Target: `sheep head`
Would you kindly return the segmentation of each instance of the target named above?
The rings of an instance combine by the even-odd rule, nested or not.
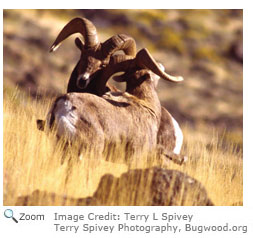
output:
[[[122,82],[127,82],[127,91],[130,92],[131,88],[135,88],[137,84],[141,84],[140,83],[139,79],[143,81],[145,74],[152,74],[151,76],[146,78],[152,81],[154,86],[158,85],[158,80],[161,78],[168,81],[175,82],[180,82],[184,80],[182,76],[173,76],[166,73],[163,66],[155,61],[155,60],[146,48],[144,48],[138,52],[135,58],[130,57],[126,55],[118,55],[112,56],[109,64],[104,70],[99,83],[99,89],[101,96],[105,90],[105,86],[109,78],[114,74],[118,72],[124,72],[124,74],[113,78],[115,81]]]
[[[120,50],[124,51],[126,56],[135,57],[136,51],[136,45],[134,39],[124,34],[120,34],[113,36],[106,41],[102,43],[98,40],[98,37],[96,29],[92,22],[85,18],[74,18],[64,27],[57,37],[50,49],[50,53],[51,52],[55,51],[60,45],[63,41],[71,35],[76,33],[80,33],[83,36],[84,44],[79,37],[75,39],[75,43],[77,47],[81,52],[81,56],[78,62],[71,75],[69,84],[72,84],[72,89],[67,91],[85,91],[91,80],[104,68],[109,64],[111,58],[114,53]]]

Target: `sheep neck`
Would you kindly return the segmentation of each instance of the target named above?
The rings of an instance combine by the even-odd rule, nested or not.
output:
[[[154,86],[150,79],[146,80],[142,81],[144,82],[138,82],[138,84],[132,85],[127,84],[126,92],[127,92],[132,95],[133,95],[139,99],[144,101],[147,106],[155,113],[158,118],[160,118],[161,114],[161,107],[159,99],[156,91]]]

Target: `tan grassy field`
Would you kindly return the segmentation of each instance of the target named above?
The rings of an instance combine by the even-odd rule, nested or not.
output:
[[[36,126],[36,119],[45,119],[45,112],[48,111],[51,102],[47,100],[35,100],[22,93],[19,89],[11,90],[5,87],[4,92],[4,146],[4,205],[15,205],[18,197],[30,194],[37,189],[42,191],[53,192],[57,194],[70,196],[75,198],[91,196],[96,189],[102,175],[109,173],[118,177],[124,172],[130,169],[139,168],[147,168],[157,165],[164,168],[180,170],[200,181],[206,188],[209,196],[215,205],[223,205],[242,204],[243,198],[243,172],[242,149],[242,135],[240,131],[236,132],[225,131],[221,132],[207,126],[199,124],[194,128],[187,126],[182,126],[185,137],[183,151],[189,158],[187,164],[180,166],[172,163],[162,162],[156,159],[138,158],[129,163],[124,163],[120,160],[120,156],[113,158],[114,163],[106,161],[102,158],[87,158],[87,155],[83,155],[81,161],[76,161],[76,152],[73,148],[66,156],[63,164],[61,164],[62,154],[62,149],[60,145],[56,147],[53,133],[46,134],[38,130]],[[60,205],[62,201],[58,200],[54,205]],[[67,161],[71,156],[71,162]]]

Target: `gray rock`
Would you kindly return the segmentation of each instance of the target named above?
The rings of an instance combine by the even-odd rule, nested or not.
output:
[[[131,170],[123,174],[118,178],[110,174],[107,174],[102,177],[98,186],[92,197],[80,198],[79,199],[58,195],[52,193],[42,192],[38,190],[34,191],[31,195],[20,197],[18,199],[16,205],[78,205],[82,206],[89,205],[93,206],[100,205],[106,206],[109,205],[115,206],[122,205],[136,206],[134,205],[153,206],[210,206],[214,205],[208,196],[206,190],[202,184],[195,179],[181,172],[174,170],[169,170],[155,167],[153,168]]]

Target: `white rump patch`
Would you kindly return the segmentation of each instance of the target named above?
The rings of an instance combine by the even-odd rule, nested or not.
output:
[[[173,152],[176,154],[180,154],[181,149],[183,142],[183,134],[181,128],[180,129],[179,125],[176,120],[172,117],[170,118],[172,118],[172,122],[174,127],[174,134],[176,139],[175,144],[175,146]]]
[[[75,126],[77,122],[78,118],[78,117],[71,102],[68,100],[60,99],[57,103],[54,113],[56,123],[57,127],[57,135],[60,136],[64,135],[69,137],[71,139],[76,133],[76,128]]]

